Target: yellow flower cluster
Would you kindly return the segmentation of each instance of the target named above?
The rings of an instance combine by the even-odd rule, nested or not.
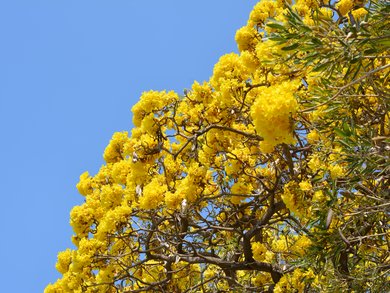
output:
[[[307,135],[307,138],[308,142],[312,144],[318,141],[319,141],[320,137],[319,133],[315,130],[310,131]]]
[[[239,204],[241,201],[245,199],[245,195],[250,194],[253,189],[253,186],[252,186],[247,178],[241,177],[236,183],[235,182],[231,188],[231,193],[236,195],[231,197],[230,201],[235,204]],[[244,196],[239,196],[242,195]]]
[[[310,182],[307,180],[303,181],[302,180],[299,184],[299,188],[303,191],[310,191],[312,190],[312,186]]]
[[[281,279],[276,285],[274,289],[274,293],[295,292],[304,292],[305,287],[306,283],[310,283],[310,282],[315,276],[312,270],[304,271],[303,271],[299,269],[295,269],[292,273],[283,275]]]
[[[335,7],[339,10],[342,15],[346,15],[349,11],[351,11],[354,6],[354,0],[340,0],[336,5]]]
[[[340,177],[343,177],[346,173],[345,169],[339,164],[335,164],[333,165],[329,165],[328,168],[330,175],[332,179],[336,179]]]
[[[107,163],[113,163],[121,160],[125,154],[126,145],[129,141],[128,132],[124,132],[120,133],[118,132],[113,135],[112,139],[109,144],[106,148],[103,155],[104,159]]]
[[[311,11],[316,10],[319,6],[319,1],[317,0],[297,0],[293,7],[294,8],[303,16],[307,16]]]
[[[92,179],[89,175],[89,172],[84,172],[84,173],[80,175],[80,179],[78,184],[76,186],[80,194],[84,195],[85,196],[93,191],[92,186]]]
[[[284,191],[281,197],[289,210],[295,213],[297,216],[302,217],[311,211],[308,208],[308,202],[305,196],[305,191],[311,190],[311,185],[308,181],[304,181],[298,184],[296,181],[291,181],[284,186]]]
[[[164,200],[164,196],[167,190],[167,186],[166,186],[163,181],[165,179],[159,176],[152,179],[152,181],[145,186],[142,191],[142,195],[139,200],[139,204],[140,208],[145,209],[153,209],[157,208],[159,204],[161,204]]]
[[[177,100],[178,100],[178,96],[175,92],[171,91],[167,93],[164,91],[160,92],[156,91],[148,91],[150,92],[145,92],[141,95],[140,100],[137,104],[132,107],[133,117],[133,122],[136,127],[141,127],[143,121],[145,117],[151,113],[155,113],[162,109],[167,105]],[[150,125],[150,120],[149,123]]]
[[[272,262],[273,259],[275,254],[271,250],[267,249],[266,245],[262,243],[258,242],[253,242],[251,245],[252,249],[253,257],[256,261],[262,262],[264,261],[269,263]]]
[[[292,132],[293,128],[293,124],[292,120],[298,106],[298,104],[294,96],[300,82],[295,80],[290,81],[285,81],[266,88],[259,88],[257,92],[258,96],[255,102],[251,108],[251,115],[257,131],[264,139],[261,145],[263,152],[271,152],[277,144],[285,143],[287,144],[294,143]]]
[[[352,14],[355,19],[355,20],[359,20],[363,18],[368,13],[367,9],[362,7],[363,8],[359,8],[352,11]]]
[[[108,233],[114,233],[117,228],[123,225],[127,225],[132,209],[125,204],[124,204],[117,207],[106,212],[100,221],[97,227],[96,238],[103,241],[106,237]]]
[[[306,251],[312,244],[311,240],[305,235],[300,235],[294,238],[296,240],[290,249],[292,253],[294,253],[300,256],[304,256],[307,251]]]
[[[267,249],[265,245],[259,242],[255,242],[253,243],[252,244],[252,250],[254,259],[260,262],[263,261],[264,261],[266,255]]]
[[[240,58],[240,56],[234,53],[223,55],[214,67],[213,74],[210,80],[210,84],[218,91],[220,99],[220,106],[223,107],[230,106],[235,103],[234,98],[235,93],[240,87],[244,86],[245,82],[249,77],[249,71]]]
[[[324,163],[323,162],[319,156],[318,154],[314,154],[312,155],[311,155],[309,160],[308,163],[309,168],[314,172],[314,173],[318,171],[324,167]]]
[[[248,26],[252,27],[257,25],[261,25],[269,18],[273,18],[278,15],[277,14],[281,12],[281,11],[278,5],[279,3],[272,0],[264,0],[257,3],[250,14],[248,22]]]
[[[253,50],[257,43],[257,42],[261,37],[256,29],[252,26],[245,26],[237,30],[235,37],[236,42],[241,53],[244,51],[249,50]]]
[[[72,252],[70,249],[66,249],[65,251],[58,253],[56,267],[57,271],[63,274],[67,272],[69,269],[69,264],[70,266],[72,259],[71,261]]]

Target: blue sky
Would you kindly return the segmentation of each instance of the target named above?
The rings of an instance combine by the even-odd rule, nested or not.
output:
[[[203,81],[210,77],[214,65],[221,55],[237,50],[234,40],[235,31],[245,24],[250,10],[257,1],[221,0],[184,1],[86,0],[79,1],[71,0],[5,0],[0,2],[0,119],[2,167],[0,173],[2,183],[0,223],[2,227],[0,246],[0,272],[1,292],[42,292],[47,283],[55,281],[59,276],[55,269],[57,252],[70,247],[72,231],[69,225],[69,212],[73,206],[82,203],[83,197],[77,193],[75,186],[81,173],[87,170],[93,174],[103,165],[102,155],[105,147],[115,131],[131,130],[131,108],[143,91],[172,89],[182,93],[184,88],[189,88],[194,80]]]

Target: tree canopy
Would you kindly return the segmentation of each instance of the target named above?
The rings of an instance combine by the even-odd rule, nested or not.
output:
[[[238,30],[235,37],[240,52],[223,55],[215,66],[210,80],[202,84],[196,82],[181,95],[172,91],[145,91],[132,109],[134,127],[130,132],[115,133],[104,152],[105,165],[93,176],[86,172],[81,175],[77,188],[86,201],[71,210],[70,223],[74,231],[73,242],[76,248],[59,252],[56,267],[63,277],[45,288],[46,293],[57,292],[390,292],[389,178],[390,130],[389,94],[390,6],[389,1],[329,0],[309,0],[287,1],[262,0],[255,5],[246,25]]]

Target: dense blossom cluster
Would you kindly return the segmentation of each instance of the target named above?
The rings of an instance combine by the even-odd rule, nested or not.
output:
[[[211,80],[202,84],[196,82],[181,96],[174,92],[152,91],[143,93],[138,103],[132,108],[134,129],[129,132],[115,133],[104,152],[105,164],[94,177],[87,172],[81,174],[77,189],[86,198],[83,204],[72,209],[69,219],[75,233],[72,240],[76,248],[59,252],[56,267],[63,277],[47,287],[44,292],[261,292],[332,292],[365,288],[367,292],[389,291],[389,196],[387,188],[389,181],[389,87],[388,44],[382,43],[379,27],[389,25],[389,8],[386,3],[362,2],[355,0],[328,1],[306,0],[290,1],[264,0],[256,4],[246,26],[238,30],[236,36],[239,52],[223,55],[215,66]],[[371,30],[369,36],[365,35],[365,22]]]

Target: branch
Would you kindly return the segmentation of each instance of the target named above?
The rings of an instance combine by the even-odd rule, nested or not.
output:
[[[262,141],[263,139],[262,137],[256,134],[247,133],[227,126],[217,125],[218,124],[213,124],[208,126],[204,129],[199,131],[196,131],[194,135],[188,138],[188,139],[178,151],[173,155],[174,159],[176,159],[179,154],[186,148],[191,141],[196,141],[198,137],[199,137],[206,133],[212,129],[218,129],[226,131],[229,131],[258,141]]]
[[[263,216],[254,226],[254,227],[244,234],[243,239],[243,247],[245,259],[247,263],[250,263],[255,262],[253,258],[253,254],[251,246],[251,240],[252,238],[262,227],[268,223],[274,214],[285,207],[285,205],[282,201],[275,204],[272,203],[271,205]],[[281,278],[282,274],[279,272],[273,272],[272,277],[274,282],[276,283]]]

